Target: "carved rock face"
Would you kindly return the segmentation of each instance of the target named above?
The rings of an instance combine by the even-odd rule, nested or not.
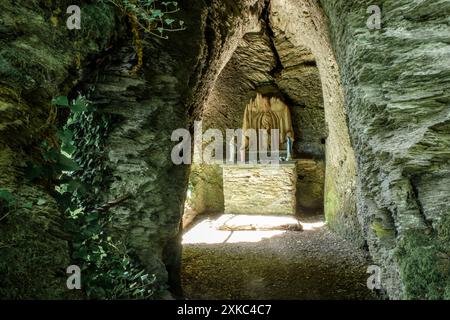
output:
[[[291,115],[288,106],[279,99],[273,97],[271,98],[263,96],[258,93],[255,99],[251,100],[250,102],[246,107],[244,113],[242,128],[244,132],[249,129],[254,129],[258,134],[261,129],[266,131],[268,135],[271,135],[271,129],[278,129],[279,137],[279,143],[282,149],[285,147],[286,141],[288,134],[293,139],[294,135],[291,118]],[[244,146],[248,147],[248,138],[245,138]],[[266,136],[266,143],[269,143],[270,139]]]

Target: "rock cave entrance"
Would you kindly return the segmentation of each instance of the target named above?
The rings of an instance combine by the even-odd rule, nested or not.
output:
[[[296,138],[293,147],[294,157],[299,160],[297,183],[297,214],[324,212],[330,226],[345,235],[359,228],[356,216],[355,191],[355,157],[350,142],[344,107],[343,90],[340,81],[339,71],[328,36],[327,21],[319,5],[313,1],[297,3],[274,0],[266,1],[260,15],[248,17],[238,39],[231,42],[230,48],[218,58],[221,67],[213,80],[197,118],[203,122],[203,132],[211,128],[220,130],[225,137],[225,129],[241,129],[245,107],[258,93],[270,97],[277,97],[289,106]],[[197,165],[193,163],[190,174],[184,222],[186,226],[197,214],[224,213],[222,168],[217,165]],[[339,227],[343,216],[353,222],[353,226],[345,229]]]
[[[293,157],[298,160],[297,190],[296,201],[298,214],[322,213],[323,209],[323,199],[325,148],[327,133],[323,103],[322,85],[315,57],[309,49],[303,46],[295,46],[283,36],[274,37],[271,29],[264,25],[260,31],[245,34],[231,58],[219,76],[205,105],[202,117],[203,131],[210,129],[218,129],[225,135],[227,129],[240,129],[242,125],[246,106],[258,93],[264,97],[280,99],[289,107],[294,132]],[[191,170],[184,225],[186,226],[196,214],[214,214],[224,212],[224,196],[222,169],[220,165],[202,164],[198,165],[194,164]]]
[[[355,192],[355,160],[349,137],[344,108],[343,94],[338,69],[328,37],[325,18],[316,3],[307,1],[299,4],[275,0],[268,2],[259,19],[250,23],[232,53],[228,56],[205,101],[200,117],[203,129],[219,129],[225,137],[226,129],[241,129],[246,105],[258,94],[269,98],[274,97],[284,102],[290,110],[295,137],[293,156],[296,160],[296,177],[295,214],[304,224],[303,236],[298,238],[288,230],[268,230],[247,232],[241,230],[242,224],[235,230],[222,223],[225,209],[223,169],[221,165],[193,164],[191,168],[182,227],[186,229],[183,240],[184,249],[182,278],[186,295],[191,298],[289,298],[322,297],[328,294],[317,274],[312,274],[294,259],[285,259],[287,255],[301,255],[313,266],[320,268],[310,254],[310,248],[304,246],[308,239],[329,247],[322,258],[329,260],[322,270],[338,288],[335,280],[340,277],[341,266],[332,272],[329,263],[337,260],[354,271],[342,289],[348,296],[356,278],[364,279],[364,258],[360,254],[338,258],[334,255],[340,250],[351,250],[324,227],[325,219],[330,228],[344,236],[354,228],[359,228],[356,216]],[[267,254],[279,261],[279,267],[287,273],[284,279],[271,279],[269,266],[264,260]],[[284,291],[277,287],[283,285],[283,280],[301,282],[309,291]],[[211,276],[216,267],[219,274],[223,271],[230,272],[225,281]],[[345,229],[340,229],[340,220],[344,216],[355,224]],[[292,273],[300,271],[310,275],[311,280],[306,283]],[[261,292],[269,285],[277,288],[273,296],[268,296]],[[258,252],[265,246],[269,246],[278,253]],[[242,268],[221,266],[220,261],[228,265],[235,263]],[[208,273],[208,279],[200,279],[198,274]],[[361,290],[355,290],[354,294],[367,297]],[[218,285],[231,288],[223,291],[218,290]],[[242,266],[242,260],[248,262],[251,267]],[[294,250],[291,241],[297,241]],[[227,263],[222,259],[232,257]],[[237,244],[231,250],[229,244]],[[241,282],[249,282],[244,288]],[[201,254],[209,257],[203,260]],[[228,283],[235,283],[232,289]],[[337,242],[333,245],[328,240]]]
[[[186,30],[171,33],[167,41],[146,32],[138,36],[135,20],[148,17],[127,4],[141,1],[78,1],[82,11],[81,28],[67,29],[67,1],[16,1],[0,1],[1,40],[0,67],[0,246],[4,264],[0,264],[0,296],[9,299],[102,299],[182,296],[181,282],[187,298],[330,299],[372,298],[366,287],[368,264],[380,267],[380,291],[391,299],[443,299],[450,297],[448,264],[450,218],[448,204],[450,180],[449,151],[449,58],[448,23],[449,1],[385,1],[379,9],[359,0],[298,0],[178,1],[179,11],[164,24],[186,26]],[[243,108],[258,92],[285,101],[294,117],[295,157],[303,162],[298,171],[298,212],[320,212],[320,221],[301,220],[304,230],[261,230],[243,231],[224,230],[216,240],[209,227],[200,231],[209,243],[188,242],[179,229],[188,188],[190,205],[208,219],[225,211],[219,167],[177,164],[170,158],[175,144],[171,137],[178,128],[187,136],[195,121],[204,120],[204,128],[241,128]],[[97,281],[83,284],[80,292],[67,292],[67,267],[79,264],[84,278]],[[76,105],[83,117],[69,130],[61,130],[77,95],[88,96],[89,106]],[[148,275],[144,291],[114,283],[136,279],[143,269]],[[68,164],[82,183],[59,178]],[[76,166],[60,152],[67,147],[72,150]],[[67,228],[65,220],[75,215],[79,228]],[[67,184],[63,198],[55,193],[55,186]],[[126,273],[112,272],[126,259]],[[382,19],[380,27],[370,28],[367,21]],[[369,12],[372,7],[382,12],[379,18]],[[188,228],[207,226],[194,222]]]

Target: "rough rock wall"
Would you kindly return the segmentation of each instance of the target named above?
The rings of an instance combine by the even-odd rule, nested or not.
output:
[[[28,162],[34,162],[42,158],[39,144],[45,140],[53,137],[54,108],[49,103],[54,96],[66,94],[78,78],[84,64],[86,57],[101,54],[118,29],[114,29],[116,20],[112,8],[101,3],[85,2],[84,24],[89,31],[89,38],[82,32],[68,30],[65,25],[66,21],[65,9],[70,5],[71,1],[12,1],[6,0],[0,2],[0,188],[14,194],[18,208],[0,212],[0,298],[59,298],[68,296],[65,270],[70,265],[68,239],[63,230],[62,216],[52,195],[52,188],[42,183],[28,183],[23,174]]]
[[[334,230],[349,239],[362,246],[363,240],[361,234],[361,230],[356,213],[356,173],[354,153],[350,141],[345,115],[343,92],[340,79],[339,69],[335,59],[328,34],[327,20],[322,11],[317,1],[311,0],[300,1],[288,0],[271,0],[270,9],[270,22],[275,36],[282,36],[295,46],[309,49],[316,59],[322,86],[324,104],[325,120],[328,130],[325,156],[326,160],[324,202],[325,215],[329,226]]]
[[[227,59],[236,46],[244,25],[249,25],[253,11],[258,11],[258,5],[250,9],[255,3],[249,1],[238,4],[213,1],[207,4],[201,1],[180,1],[180,19],[187,22],[187,31],[170,34],[169,41],[160,41],[150,37],[146,39],[144,50],[144,64],[139,75],[130,75],[128,71],[132,66],[128,60],[133,48],[123,47],[114,56],[114,60],[107,64],[97,77],[93,99],[99,111],[112,115],[115,119],[113,127],[104,144],[107,156],[104,165],[108,168],[110,188],[103,195],[104,203],[130,194],[129,199],[110,210],[113,216],[110,228],[112,235],[125,241],[134,249],[149,272],[155,274],[160,289],[166,289],[168,283],[173,294],[181,294],[179,286],[181,242],[180,237],[180,222],[185,199],[189,166],[173,164],[171,158],[172,149],[177,142],[171,142],[172,131],[181,128],[190,129],[193,121],[201,111],[202,103]]]
[[[221,165],[203,164],[192,164],[189,179],[189,189],[186,206],[186,214],[192,217],[202,214],[211,214],[224,212],[223,181],[223,175]]]
[[[301,159],[297,161],[297,194],[296,198],[297,202],[297,212],[301,214],[306,214],[312,212],[320,212],[323,210],[324,202],[324,192],[325,170],[325,163],[323,160],[305,159]]]
[[[324,96],[325,117],[329,132],[326,144],[326,211],[331,227],[354,240],[360,240],[354,207],[355,195],[353,154],[347,134],[340,79],[344,85],[350,131],[358,162],[358,213],[374,261],[383,267],[383,284],[391,298],[420,298],[449,297],[449,265],[450,221],[447,201],[449,192],[449,71],[448,1],[381,1],[384,16],[382,31],[370,31],[365,27],[367,3],[361,0],[320,1],[330,20],[331,37],[338,64],[334,60],[327,36],[326,21],[315,1],[272,0],[270,19],[274,33],[282,35],[294,45],[309,48],[317,60]],[[186,168],[175,168],[168,159],[171,146],[167,136],[175,126],[190,127],[192,120],[201,118],[202,108],[218,77],[244,34],[254,30],[263,7],[263,1],[225,1],[192,2],[182,1],[184,20],[191,23],[192,32],[174,36],[171,44],[148,40],[145,45],[146,68],[138,77],[124,76],[109,70],[100,81],[98,96],[107,95],[112,102],[104,103],[105,111],[117,115],[121,120],[109,138],[108,164],[114,171],[111,193],[104,194],[105,199],[110,199],[128,189],[136,196],[125,206],[116,208],[115,231],[129,237],[148,268],[161,275],[161,283],[167,279],[167,267],[177,275],[179,245],[176,241],[183,199]],[[1,23],[0,76],[0,187],[13,193],[26,206],[0,218],[0,264],[0,288],[13,297],[36,298],[61,297],[65,295],[65,269],[70,262],[67,241],[61,227],[61,216],[47,187],[24,181],[23,173],[26,162],[36,160],[36,148],[43,139],[52,135],[47,126],[51,114],[50,99],[59,94],[66,94],[80,76],[86,61],[96,60],[90,55],[102,54],[117,31],[117,23],[111,8],[99,2],[85,1],[85,29],[79,33],[65,29],[64,10],[70,1],[1,1]],[[121,103],[128,106],[136,115],[119,107]]]
[[[281,67],[273,75],[274,81],[276,85],[282,93],[290,107],[294,130],[296,137],[294,144],[294,155],[298,158],[325,159],[325,142],[328,135],[328,129],[325,120],[324,104],[321,80],[315,57],[309,48],[301,45],[295,45],[291,42],[282,34],[273,34],[272,36],[274,49]]]
[[[114,219],[111,229],[113,235],[127,238],[149,270],[159,275],[158,281],[162,285],[168,281],[168,272],[176,278],[180,246],[178,239],[179,223],[185,191],[187,166],[174,167],[170,159],[170,152],[174,144],[170,139],[172,131],[177,128],[191,128],[192,121],[198,117],[206,95],[243,34],[243,26],[249,26],[253,15],[259,16],[262,7],[257,1],[227,2],[211,1],[181,2],[180,18],[186,20],[189,32],[173,34],[170,41],[158,41],[153,38],[145,39],[144,46],[145,67],[139,75],[133,76],[126,73],[134,62],[134,50],[125,42],[122,48],[110,39],[127,24],[123,21],[117,21],[113,6],[102,3],[82,2],[83,28],[79,31],[69,31],[65,25],[65,9],[71,4],[66,1],[54,1],[51,5],[46,2],[2,1],[1,20],[2,46],[0,58],[1,92],[1,188],[11,192],[22,202],[34,206],[17,210],[1,220],[1,260],[9,263],[1,265],[1,288],[12,297],[46,298],[61,297],[65,294],[65,268],[70,264],[68,243],[62,231],[61,215],[51,194],[52,187],[25,183],[22,172],[28,161],[34,160],[34,149],[46,138],[54,135],[47,126],[52,110],[50,102],[53,97],[66,94],[76,85],[78,79],[88,80],[98,87],[93,96],[96,106],[104,112],[113,115],[118,122],[108,138],[108,157],[104,167],[111,168],[111,189],[103,195],[106,201],[129,192],[133,197],[124,205],[111,209]],[[106,59],[96,59],[110,44],[114,45],[114,55],[104,68],[100,66],[96,82],[82,70],[88,63],[91,70]],[[177,279],[169,279],[173,283],[176,287]],[[31,251],[36,259],[30,259]]]
[[[450,245],[449,236],[450,224],[448,199],[450,192],[450,37],[449,27],[450,1],[381,0],[375,3],[382,9],[381,30],[369,30],[366,25],[368,3],[362,0],[320,0],[330,20],[332,42],[340,68],[344,88],[351,136],[356,155],[358,168],[358,188],[357,201],[359,218],[373,258],[376,264],[382,266],[382,281],[390,298],[450,298]]]

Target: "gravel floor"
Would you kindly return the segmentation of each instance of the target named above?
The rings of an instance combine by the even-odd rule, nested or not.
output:
[[[366,287],[367,276],[366,272],[368,264],[364,252],[356,248],[350,243],[331,232],[324,226],[313,230],[297,231],[288,231],[257,242],[248,242],[203,244],[183,244],[182,280],[185,296],[189,299],[377,299]],[[309,218],[310,222],[320,222],[321,216]],[[257,232],[255,231],[240,231],[244,232]]]

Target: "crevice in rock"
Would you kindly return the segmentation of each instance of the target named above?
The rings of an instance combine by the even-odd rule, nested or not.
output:
[[[275,61],[275,65],[273,69],[268,73],[275,79],[280,77],[283,70],[283,66],[278,52],[275,45],[274,40],[275,35],[271,27],[270,20],[270,0],[266,0],[265,5],[262,12],[262,18],[264,22],[264,30],[269,40],[269,45],[274,57]]]
[[[419,190],[417,185],[416,178],[412,177],[409,181],[410,181],[411,189],[413,193],[413,199],[415,202],[418,209],[419,213],[422,218],[423,221],[429,230],[431,231],[433,230],[433,226],[431,221],[426,217],[424,209],[419,196]]]
[[[211,58],[213,44],[215,35],[210,25],[211,21],[211,17],[208,15],[210,14],[207,8],[202,15],[203,30],[200,31],[204,34],[203,40],[204,42],[199,52],[197,62],[195,66],[191,75],[188,80],[188,87],[193,88],[192,93],[193,94],[195,93],[197,88],[201,87],[201,82],[208,69],[207,65]],[[195,103],[191,103],[188,108],[188,118],[192,119],[197,117],[198,110],[196,110],[197,105]],[[191,98],[192,102],[194,99],[192,96]]]

